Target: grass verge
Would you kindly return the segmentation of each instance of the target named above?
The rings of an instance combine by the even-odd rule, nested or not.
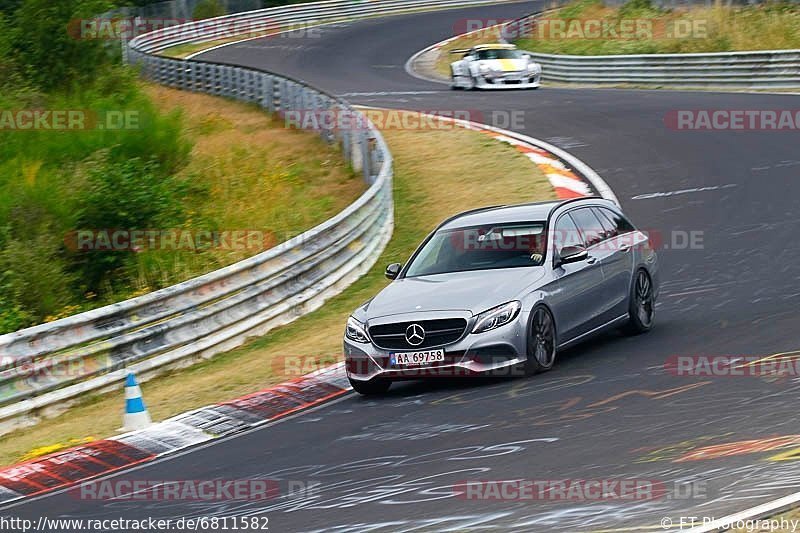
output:
[[[262,108],[224,99],[149,84],[146,92],[163,113],[178,109],[184,118],[184,132],[191,140],[193,147],[188,163],[179,173],[179,177],[208,193],[192,200],[185,227],[234,231],[264,232],[264,239],[255,246],[223,246],[198,253],[193,250],[151,252],[139,261],[140,272],[139,291],[144,292],[184,280],[238,261],[288,239],[322,222],[342,210],[366,189],[365,182],[344,163],[338,150],[310,132],[286,128],[282,119],[263,112]],[[288,204],[285,198],[304,198],[302,203]]]
[[[445,217],[466,209],[487,205],[554,198],[554,193],[545,176],[531,162],[512,147],[476,132],[459,129],[442,130],[386,130],[385,136],[394,156],[395,232],[387,248],[370,272],[322,308],[239,348],[188,368],[158,377],[142,385],[144,399],[155,421],[190,409],[243,395],[309,371],[316,365],[338,360],[341,353],[340,340],[346,318],[352,310],[387,284],[383,274],[385,264],[406,259],[419,241]],[[12,464],[34,449],[89,436],[100,438],[112,435],[121,424],[124,403],[122,392],[90,398],[59,416],[32,427],[0,437],[0,464]]]
[[[800,49],[800,6],[790,2],[771,2],[750,6],[726,6],[719,2],[712,6],[698,6],[669,9],[656,7],[648,0],[631,0],[618,7],[605,6],[601,0],[577,0],[548,15],[532,29],[529,35],[514,41],[520,48],[536,52],[572,55],[593,55],[699,53],[759,50]]]

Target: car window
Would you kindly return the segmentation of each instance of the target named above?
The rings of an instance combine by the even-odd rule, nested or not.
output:
[[[628,233],[634,231],[634,228],[630,222],[622,216],[611,210],[606,208],[595,208],[604,216],[600,216],[602,221],[605,217],[612,225],[616,234]]]
[[[605,216],[603,212],[606,210],[599,208],[593,208],[593,211],[599,220],[605,231],[605,238],[613,238],[619,234],[617,226],[609,217]]]
[[[591,208],[582,208],[569,212],[578,227],[583,237],[584,246],[588,248],[604,240],[605,236],[605,230],[597,217],[593,212]]]
[[[489,49],[485,50],[478,50],[477,55],[479,60],[509,59],[520,59],[522,56],[520,52],[516,50],[502,49]]]
[[[487,225],[447,230],[442,230],[433,235],[412,259],[404,276],[409,277],[475,270],[539,266],[543,265],[545,254],[545,223],[540,221],[505,224]]]
[[[583,246],[583,239],[575,224],[569,215],[563,215],[557,220],[553,234],[553,238],[556,254],[560,254],[563,248],[569,246]]]
[[[449,249],[442,245],[446,242],[443,240],[436,240],[435,242],[431,242],[430,246],[426,246],[427,250],[427,253],[419,256],[417,262],[420,269],[427,270],[433,268],[437,262],[443,261]]]

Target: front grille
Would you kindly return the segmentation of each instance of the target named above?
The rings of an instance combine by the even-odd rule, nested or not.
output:
[[[417,350],[444,345],[457,341],[463,335],[468,322],[462,318],[448,319],[413,321],[379,325],[369,327],[369,334],[375,344],[382,349],[391,350]],[[406,339],[406,330],[412,324],[419,324],[425,331],[425,337],[422,343],[415,346],[408,343]]]

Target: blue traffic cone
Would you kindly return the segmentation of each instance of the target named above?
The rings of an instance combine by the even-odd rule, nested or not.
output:
[[[133,373],[128,373],[125,384],[125,390],[126,408],[123,423],[124,430],[129,431],[143,429],[147,427],[151,424],[151,418],[144,404],[140,388]]]

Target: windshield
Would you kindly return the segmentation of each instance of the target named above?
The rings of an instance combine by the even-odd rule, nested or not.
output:
[[[441,231],[432,236],[412,260],[404,276],[410,277],[462,271],[537,266],[543,265],[545,253],[545,222],[528,222],[502,225],[497,224]]]
[[[518,50],[502,49],[489,49],[485,50],[481,50],[476,53],[479,60],[509,59],[522,59],[522,54]]]

